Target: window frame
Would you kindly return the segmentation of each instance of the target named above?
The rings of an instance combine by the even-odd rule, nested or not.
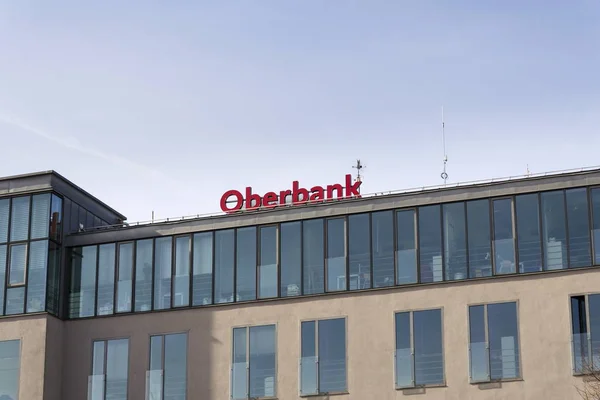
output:
[[[0,339],[0,343],[5,342],[19,342],[18,349],[19,347],[19,364],[17,372],[17,399],[21,399],[21,386],[20,382],[22,374],[22,368],[23,346],[23,338],[17,338],[15,339]]]
[[[185,334],[186,338],[186,353],[187,353],[185,366],[186,370],[185,399],[189,400],[189,390],[188,388],[190,380],[190,363],[189,350],[190,338],[190,330],[155,333],[149,333],[147,337],[148,342],[147,348],[148,354],[146,366],[146,373],[150,371],[151,363],[151,353],[152,337],[161,337],[161,363],[162,379],[161,386],[162,390],[161,395],[161,399],[164,399],[165,385],[164,375],[165,367],[165,337],[171,335],[176,335]],[[144,385],[145,387],[145,398],[147,398],[148,383],[146,374]]]
[[[126,240],[128,241],[117,242],[115,251],[116,255],[115,266],[115,277],[113,307],[113,314],[123,314],[135,312],[135,273],[137,248],[136,245],[136,240]],[[132,249],[131,263],[131,282],[130,295],[131,297],[129,310],[124,311],[119,311],[118,299],[119,301],[118,292],[118,286],[121,268],[121,246],[131,245]]]
[[[256,225],[257,228],[256,233],[256,269],[256,300],[276,299],[281,298],[281,272],[280,268],[281,262],[281,234],[280,223],[267,223],[269,224]],[[262,268],[262,229],[275,228],[275,252],[276,264],[275,262],[276,270],[276,296],[261,296],[261,292],[260,277]]]
[[[192,287],[193,265],[193,233],[172,235],[171,254],[171,260],[170,305],[169,309],[176,309],[189,307],[192,303]],[[175,300],[176,273],[177,253],[177,241],[182,238],[188,238],[188,300],[187,304],[175,306]]]
[[[587,331],[586,334],[586,339],[588,346],[588,358],[593,361],[593,357],[591,344],[592,336],[589,308],[589,296],[598,295],[600,296],[600,291],[595,292],[581,292],[571,293],[567,295],[569,312],[570,337],[571,347],[570,351],[571,355],[571,364],[572,376],[581,377],[587,376],[600,371],[600,366],[592,371],[588,372],[576,372],[575,367],[573,340],[574,335],[572,330],[573,318],[573,312],[571,304],[571,300],[575,297],[584,297],[585,304],[586,326]]]
[[[348,218],[349,214],[321,218],[324,224],[323,230],[324,244],[323,255],[324,253],[324,294],[345,292],[349,292],[349,262],[348,249],[349,241]],[[329,290],[329,246],[329,221],[339,220],[343,221],[344,236],[343,240],[344,248],[345,270],[345,285],[343,289]]]
[[[130,399],[129,392],[131,369],[131,337],[127,336],[114,336],[116,337],[104,338],[91,338],[89,369],[90,373],[88,376],[93,376],[94,358],[94,346],[96,342],[104,342],[103,361],[103,400],[106,400],[106,388],[107,382],[106,378],[107,374],[108,345],[109,341],[128,340],[127,359],[127,377],[126,400]],[[89,381],[88,383],[88,392],[89,390]]]
[[[517,230],[516,207],[516,194],[512,195],[508,195],[490,198],[490,219],[491,237],[492,277],[512,276],[520,274],[519,273],[520,268],[518,255],[519,251],[518,246]],[[497,269],[496,250],[496,228],[495,223],[496,223],[494,207],[496,201],[501,201],[504,200],[510,200],[511,220],[511,227],[513,250],[514,268],[514,272],[506,273],[498,273]]]

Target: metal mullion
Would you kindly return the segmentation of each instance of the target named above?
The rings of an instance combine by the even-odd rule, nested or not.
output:
[[[211,268],[211,281],[212,279],[211,288],[211,304],[215,304],[215,297],[216,299],[215,292],[216,291],[215,284],[215,274],[216,262],[215,264],[216,256],[215,252],[216,250],[216,245],[215,243],[216,233],[215,231],[211,231],[211,243],[212,247]],[[235,274],[235,269],[234,272]]]
[[[346,272],[346,286],[344,291],[350,291],[350,278],[349,255],[349,219],[347,215],[342,218],[344,222],[344,228],[343,232],[344,238],[344,253]]]
[[[446,281],[446,268],[447,270],[446,262],[447,262],[445,254],[445,247],[444,221],[445,207],[447,203],[446,204],[437,206],[439,211],[439,216],[440,214],[439,221],[441,230],[440,233],[440,242],[441,246],[440,246],[442,262],[442,274],[441,281]],[[435,282],[435,276],[432,276],[432,281]]]
[[[249,400],[250,396],[250,328],[246,326],[246,381],[246,396]]]
[[[595,246],[594,229],[593,206],[593,202],[592,189],[586,186],[586,197],[588,205],[588,231],[590,239],[590,256],[591,266],[595,265]]]
[[[137,241],[133,241],[132,244],[133,248],[132,255],[132,274],[131,297],[131,304],[129,312],[135,312],[136,289],[137,273]]]
[[[369,224],[369,238],[368,236],[369,244],[369,264],[370,262],[369,268],[370,278],[369,287],[367,288],[373,288],[375,287],[374,282],[374,269],[373,234],[372,217],[373,213],[369,212],[368,214]]]
[[[540,193],[536,193],[537,206],[538,212],[538,218],[539,240],[541,259],[541,271],[543,271],[546,260],[545,259],[546,257],[544,253],[543,227],[542,222],[543,215],[542,214],[542,206]]]
[[[468,217],[468,212],[467,201],[463,201],[463,211],[464,219],[463,217],[465,232],[465,257],[466,255],[465,264],[467,269],[466,272],[466,279],[471,278],[470,261],[469,244],[469,240]]]
[[[491,359],[489,340],[489,331],[488,310],[488,306],[489,305],[485,304],[483,305],[484,309],[484,325],[485,341],[485,345],[487,353],[486,361],[487,373],[487,377],[488,381],[491,381]]]
[[[260,288],[260,275],[262,271],[262,230],[264,226],[255,227],[255,299],[252,300],[257,300],[262,298]]]
[[[566,242],[567,264],[566,269],[567,269],[571,268],[570,257],[570,237],[568,217],[568,211],[566,195],[566,190],[561,190],[562,194],[563,202],[563,215],[565,223]]]
[[[166,335],[160,335],[161,339],[161,377],[162,383],[161,392],[161,399],[164,399],[165,389],[165,361],[166,345],[165,347],[166,341]]]
[[[304,222],[306,221],[300,221],[300,276],[300,296],[301,296],[305,295],[304,290]]]
[[[115,252],[114,269],[113,292],[113,314],[118,314],[118,295],[117,297],[119,287],[120,265],[120,248],[123,243],[115,243]]]
[[[188,281],[189,287],[188,302],[188,306],[194,306],[193,297],[193,281],[194,273],[193,275],[194,249],[194,234],[189,234],[189,258]]]
[[[490,228],[491,250],[491,255],[492,267],[491,276],[496,276],[496,258],[495,231],[495,204],[495,200],[490,199],[490,206],[489,210],[490,214]]]
[[[417,262],[416,281],[415,283],[421,283],[421,270],[420,249],[419,214],[419,209],[418,207],[414,209],[413,216],[413,220],[414,226],[413,228],[414,232],[416,259]]]
[[[27,239],[28,243],[26,245],[26,256],[24,270],[25,277],[24,278],[24,289],[23,310],[22,312],[26,314],[27,312],[28,294],[29,268],[29,264],[30,252],[29,250],[31,238],[32,219],[33,201],[33,196],[26,196],[29,198],[28,225],[28,230]]]
[[[519,252],[518,237],[518,230],[517,223],[518,225],[516,210],[516,198],[514,197],[510,197],[511,203],[511,216],[512,228],[513,244],[513,248],[515,264],[515,270],[514,274],[520,273]]]
[[[588,346],[588,362],[590,365],[592,371],[594,368],[592,354],[591,332],[590,315],[589,309],[590,309],[589,299],[589,295],[587,293],[584,297],[585,301],[586,324],[586,339]]]
[[[413,311],[409,311],[409,333],[410,337],[411,359],[411,381],[413,388],[416,384],[416,362],[415,358],[414,339],[414,315]]]
[[[11,237],[12,212],[12,199],[13,198],[9,197],[8,207],[8,211],[9,219],[8,217],[7,236],[6,249],[7,252],[6,256],[5,277],[4,288],[1,289],[4,291],[4,300],[3,304],[2,315],[6,314],[7,297],[7,293],[9,284],[9,261],[10,257],[9,257]]]
[[[398,242],[398,226],[397,222],[398,216],[398,210],[392,210],[392,225],[393,233],[392,231],[393,245],[392,249],[393,251],[392,257],[393,263],[393,286],[398,285],[397,266],[398,261],[397,259],[398,245],[397,240]]]
[[[153,311],[155,307],[154,308],[154,304],[155,280],[155,269],[156,259],[155,254],[156,242],[156,238],[152,238],[152,251],[151,249],[152,256],[151,254],[152,259],[151,264],[152,262],[151,271],[151,297],[150,302],[151,304],[150,311]]]
[[[323,241],[324,269],[324,273],[323,277],[324,285],[323,293],[327,293],[328,283],[328,236],[328,221],[327,217],[322,219],[323,223]]]
[[[95,245],[96,252],[95,253],[96,258],[95,261],[95,294],[94,312],[93,316],[97,316],[99,314],[97,313],[98,307],[98,292],[99,270],[99,256],[100,250],[99,245]]]
[[[170,302],[169,309],[174,309],[174,284],[176,256],[177,248],[177,238],[174,234],[171,238],[171,255],[170,259],[171,263],[170,286]],[[162,279],[162,272],[161,274],[161,281]]]
[[[320,387],[320,371],[319,350],[319,320],[315,320],[315,351],[316,373],[316,391],[318,395],[321,392]]]
[[[276,224],[277,234],[276,238],[277,242],[276,259],[277,277],[277,292],[276,296],[277,298],[281,298],[281,246],[281,224]],[[300,249],[302,249],[301,246]]]
[[[237,267],[238,269],[237,262],[238,253],[237,250],[237,243],[238,229],[236,228],[232,230],[234,235],[233,244],[233,296],[232,303],[236,303],[237,301]]]
[[[103,372],[103,398],[106,399],[107,380],[106,378],[107,374],[108,350],[108,340],[104,340],[104,351]]]

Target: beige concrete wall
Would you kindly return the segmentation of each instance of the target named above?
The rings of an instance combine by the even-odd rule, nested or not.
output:
[[[66,322],[63,382],[63,400],[85,400],[87,380],[90,370],[91,344],[93,339],[130,337],[130,368],[129,399],[144,399],[145,374],[148,364],[149,334],[189,331],[188,368],[188,400],[229,399],[232,326],[276,323],[278,332],[277,361],[277,395],[281,400],[298,399],[298,362],[300,343],[300,320],[319,318],[347,316],[348,395],[331,396],[339,400],[396,399],[408,398],[447,399],[528,399],[579,399],[575,387],[581,380],[572,376],[569,294],[600,292],[600,270],[584,270],[515,277],[486,279],[459,283],[444,283],[366,292],[218,307]],[[493,385],[471,385],[468,376],[468,327],[467,310],[469,304],[518,300],[519,328],[523,380]],[[424,394],[396,391],[393,386],[394,311],[443,307],[446,387],[427,388]]]
[[[19,390],[19,399],[24,400],[45,400],[44,396],[44,381],[46,346],[46,315],[38,315],[36,316],[29,316],[5,318],[0,320],[0,341],[20,339],[21,343]]]

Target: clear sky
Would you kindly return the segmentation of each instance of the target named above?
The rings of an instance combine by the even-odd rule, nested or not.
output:
[[[258,192],[287,189],[295,179],[308,186],[341,182],[357,157],[365,163],[363,194],[440,183],[442,166],[441,106],[445,111],[449,182],[524,174],[527,167],[536,172],[600,165],[600,2],[596,0],[493,0],[402,0],[126,1],[0,0],[0,176],[54,169],[134,220],[149,220],[153,209],[159,218],[218,211],[221,193],[251,185]]]

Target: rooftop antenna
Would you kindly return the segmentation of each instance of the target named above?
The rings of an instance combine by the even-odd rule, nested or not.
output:
[[[531,174],[528,163],[527,166],[527,171],[526,175],[528,178]]]
[[[362,182],[361,171],[364,167],[365,168],[367,167],[362,164],[360,159],[358,159],[357,158],[356,163],[353,167],[353,168],[357,169],[357,175],[355,180],[358,182]],[[359,187],[359,191],[360,193],[360,189]]]
[[[443,147],[444,154],[443,163],[443,171],[440,176],[444,181],[444,186],[446,186],[448,175],[446,171],[447,163],[448,159],[446,151],[445,131],[444,114],[443,105],[442,107],[442,125]]]

